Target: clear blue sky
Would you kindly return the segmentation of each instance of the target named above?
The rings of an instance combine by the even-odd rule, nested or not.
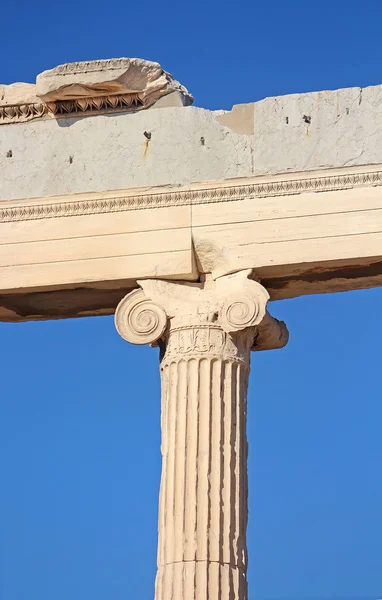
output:
[[[0,324],[1,358],[0,437],[0,600],[152,600],[156,557],[157,500],[160,473],[159,384],[157,350],[130,347],[117,337],[111,317],[42,323]],[[291,333],[290,345],[284,350],[253,355],[248,414],[250,505],[248,533],[250,600],[270,598],[376,598],[382,596],[382,477],[381,309],[382,289],[303,298],[273,304],[273,313],[287,322]],[[158,61],[192,91],[198,106],[216,109],[280,94],[382,83],[381,0],[282,1],[195,2],[73,2],[32,3],[21,0],[13,4],[3,0],[0,21],[0,82],[33,81],[37,73],[63,62],[123,56],[137,56]]]

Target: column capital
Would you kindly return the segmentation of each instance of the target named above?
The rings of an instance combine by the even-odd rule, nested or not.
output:
[[[200,326],[218,328],[227,334],[231,334],[251,328],[253,332],[252,350],[263,350],[283,347],[288,342],[288,332],[285,324],[272,317],[267,310],[269,295],[266,289],[259,283],[250,278],[252,271],[248,269],[212,280],[207,277],[206,281],[199,283],[178,282],[150,279],[138,281],[140,288],[130,293],[120,301],[115,314],[115,323],[118,333],[127,341],[134,344],[150,344],[154,345],[171,331],[188,327],[196,327]]]

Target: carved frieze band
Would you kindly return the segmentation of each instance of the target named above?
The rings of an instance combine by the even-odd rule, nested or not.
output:
[[[125,111],[129,109],[134,109],[144,106],[144,102],[137,93],[130,93],[132,94],[117,95],[87,98],[80,98],[73,100],[59,101],[47,103],[47,107],[50,113],[57,117],[62,116],[68,116],[76,114],[97,112],[95,113],[111,111],[114,112],[119,109]]]
[[[236,337],[223,331],[218,325],[209,324],[207,325],[190,326],[172,330],[171,335],[169,335],[165,355],[163,359],[163,365],[171,360],[180,359],[192,356],[202,356],[207,355],[211,358],[215,356],[223,356],[227,359],[230,359],[245,363],[246,359],[246,346],[252,347],[254,334],[252,334],[249,345],[245,339],[243,344],[242,336]]]
[[[332,191],[382,185],[382,169],[368,172],[360,172],[310,177],[308,176],[292,179],[276,179],[269,181],[254,181],[250,183],[237,185],[228,184],[210,188],[169,190],[155,193],[130,195],[89,200],[80,200],[63,202],[10,206],[0,209],[0,222],[7,222],[54,218],[129,211],[133,210],[236,201],[253,198],[259,198],[306,193]]]
[[[24,122],[49,115],[57,117],[64,117],[76,115],[83,115],[93,113],[99,113],[134,110],[144,107],[144,102],[137,93],[129,94],[82,98],[71,100],[59,101],[44,103],[45,102],[15,105],[0,106],[0,125],[20,122]]]
[[[0,106],[0,125],[18,122],[25,122],[36,118],[40,118],[48,114],[48,109],[47,105],[41,102],[42,103],[31,103],[16,105]]]
[[[55,77],[58,75],[69,75],[73,73],[73,71],[77,73],[80,72],[86,73],[99,71],[107,69],[108,70],[117,70],[121,67],[125,66],[126,62],[126,58],[120,58],[118,59],[114,58],[112,59],[106,59],[68,63],[60,65],[54,68],[54,70],[43,73],[46,78]]]

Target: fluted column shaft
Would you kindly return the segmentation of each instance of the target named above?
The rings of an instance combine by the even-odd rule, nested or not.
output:
[[[162,447],[163,461],[159,509],[158,567],[155,600],[247,600],[246,570],[247,566],[246,532],[247,520],[247,470],[246,403],[250,350],[278,348],[286,344],[288,337],[285,325],[272,318],[266,309],[269,298],[267,291],[251,278],[251,269],[212,280],[211,276],[198,283],[188,283],[153,280],[138,281],[140,288],[127,295],[118,306],[115,318],[117,330],[125,340],[136,344],[155,343],[161,347],[162,423]]]
[[[254,334],[247,330],[231,335],[212,325],[176,329],[169,334],[167,349],[161,363],[162,397],[162,447],[163,461],[159,511],[158,569],[156,584],[156,600],[247,600],[246,570],[247,566],[246,534],[247,518],[247,471],[246,400],[250,349]]]

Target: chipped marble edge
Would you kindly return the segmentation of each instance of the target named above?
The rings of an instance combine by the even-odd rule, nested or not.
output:
[[[78,117],[120,112],[134,112],[152,107],[161,99],[175,92],[183,99],[177,105],[190,105],[193,101],[192,94],[157,63],[137,58],[119,58],[63,64],[37,75],[35,84],[20,82],[8,85],[0,85],[0,125],[23,123],[38,119]],[[70,74],[71,79],[66,86],[59,78]],[[42,82],[49,82],[46,90]]]

